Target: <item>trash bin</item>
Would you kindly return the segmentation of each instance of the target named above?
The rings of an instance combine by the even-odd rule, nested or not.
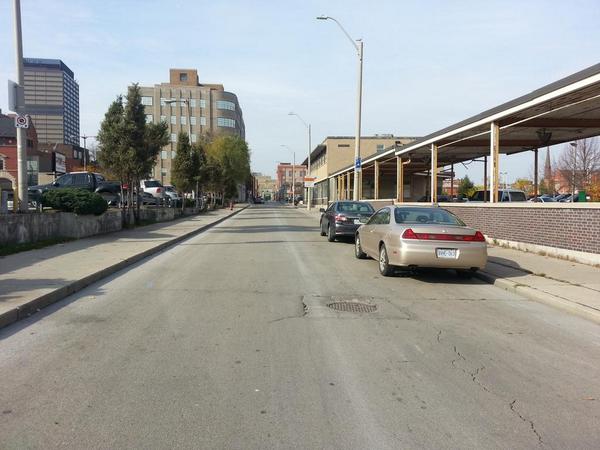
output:
[[[587,200],[586,192],[582,190],[581,189],[578,193],[578,202],[586,202]]]

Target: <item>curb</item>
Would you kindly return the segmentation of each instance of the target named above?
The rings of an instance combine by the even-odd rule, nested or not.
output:
[[[28,317],[42,309],[67,297],[87,287],[92,284],[105,278],[146,258],[156,254],[170,247],[209,229],[236,215],[247,208],[248,204],[242,208],[211,223],[202,226],[192,231],[167,241],[98,271],[27,302],[12,309],[0,315],[0,329]]]
[[[600,310],[562,298],[558,296],[544,292],[526,285],[514,282],[501,277],[497,277],[491,273],[480,270],[473,275],[490,284],[510,292],[516,293],[530,300],[545,304],[565,311],[596,323],[600,323]]]

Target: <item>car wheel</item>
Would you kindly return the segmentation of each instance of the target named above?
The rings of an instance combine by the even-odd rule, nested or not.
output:
[[[366,254],[362,249],[361,244],[360,236],[358,233],[355,238],[355,257],[358,259],[365,259],[367,255]]]
[[[323,221],[321,221],[320,226],[320,236],[326,236],[327,233],[324,231],[323,224],[324,226]]]
[[[386,245],[382,243],[380,247],[379,254],[379,270],[382,276],[391,276],[393,273],[393,266],[390,266],[387,251],[385,246]]]
[[[335,226],[331,226],[333,225],[331,223],[328,227],[327,232],[327,238],[329,242],[334,242],[336,239],[335,230]]]

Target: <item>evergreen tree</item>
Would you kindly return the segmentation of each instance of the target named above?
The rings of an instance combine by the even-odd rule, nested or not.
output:
[[[173,161],[171,178],[174,184],[181,194],[183,199],[182,204],[182,211],[185,204],[185,194],[195,189],[197,180],[200,172],[200,164],[199,153],[193,150],[189,142],[188,134],[184,132],[180,132],[178,136],[176,156]]]

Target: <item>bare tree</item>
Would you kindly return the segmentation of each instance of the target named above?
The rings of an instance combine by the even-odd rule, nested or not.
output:
[[[600,145],[597,137],[577,141],[575,145],[567,144],[559,157],[556,165],[559,177],[561,181],[562,187],[569,187],[570,191],[582,189],[588,189],[594,182],[600,173]]]

